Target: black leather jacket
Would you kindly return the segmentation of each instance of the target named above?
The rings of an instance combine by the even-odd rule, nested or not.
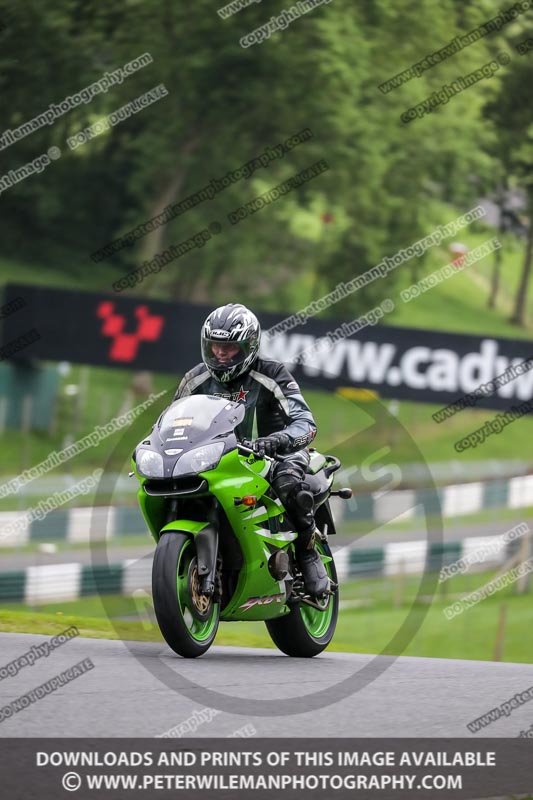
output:
[[[228,383],[221,383],[212,377],[203,363],[199,364],[185,374],[174,396],[174,400],[193,394],[209,394],[245,403],[246,409],[244,419],[236,429],[237,437],[250,439],[282,431],[289,435],[291,445],[285,452],[292,452],[302,449],[312,442],[315,437],[317,428],[310,409],[302,395],[299,386],[285,366],[277,361],[258,358],[251,369],[245,374]]]

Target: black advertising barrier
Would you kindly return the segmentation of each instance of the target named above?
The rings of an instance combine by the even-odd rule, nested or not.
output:
[[[263,355],[284,361],[303,386],[331,390],[348,386],[369,388],[384,398],[408,399],[413,401],[449,404],[508,371],[509,378],[505,385],[495,386],[475,401],[476,407],[508,409],[529,400],[533,394],[533,368],[510,376],[509,369],[533,356],[533,344],[525,340],[464,335],[372,324],[345,339],[341,333],[325,348],[315,346],[317,339],[323,339],[349,320],[313,318],[273,337],[263,337]],[[11,284],[5,287],[3,302],[22,306],[3,320],[2,357],[50,360],[182,374],[200,359],[199,335],[201,324],[213,307],[160,301],[134,296],[94,293]],[[285,319],[285,315],[258,312],[264,331]]]
[[[41,800],[60,800],[67,797],[86,798],[159,798],[163,797],[232,800],[262,797],[295,800],[365,798],[433,800],[437,796],[443,800],[513,796],[533,792],[533,743],[526,739],[318,739],[255,738],[247,739],[164,738],[146,739],[4,739],[0,751],[2,795],[10,800],[37,798]]]

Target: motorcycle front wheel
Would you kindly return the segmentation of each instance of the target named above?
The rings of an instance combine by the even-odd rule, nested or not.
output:
[[[155,612],[159,627],[165,640],[174,652],[186,658],[193,658],[203,655],[214,641],[218,628],[220,617],[220,605],[204,595],[199,594],[196,550],[194,540],[190,535],[178,532],[169,532],[163,534],[158,542],[154,556],[152,574],[152,591]]]

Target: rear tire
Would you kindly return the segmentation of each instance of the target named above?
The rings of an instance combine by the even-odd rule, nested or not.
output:
[[[328,608],[323,612],[308,605],[300,603],[293,606],[289,614],[265,622],[269,635],[278,648],[288,656],[310,658],[320,653],[328,646],[332,639],[336,628],[339,605],[339,594],[338,589],[333,595],[329,595]],[[333,559],[324,565],[328,575],[333,582],[337,583],[337,575]],[[331,557],[331,552],[328,544],[317,542],[316,549],[322,554]]]
[[[203,655],[213,643],[218,629],[220,614],[220,606],[204,596],[195,593],[197,575],[196,570],[196,549],[193,537],[181,532],[175,533],[164,533],[158,542],[154,557],[152,575],[152,591],[155,612],[159,627],[164,638],[173,651],[186,658],[193,658]]]

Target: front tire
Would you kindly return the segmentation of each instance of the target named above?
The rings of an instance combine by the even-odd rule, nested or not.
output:
[[[338,590],[333,594],[329,595],[328,605],[326,611],[321,611],[310,606],[302,603],[293,606],[289,614],[265,622],[269,635],[278,648],[287,655],[294,657],[301,657],[310,658],[320,653],[328,646],[332,639],[336,628],[339,606],[339,595]],[[338,583],[335,565],[333,559],[324,565],[329,576],[334,583]],[[331,552],[328,544],[317,542],[316,547],[319,553],[331,557]]]
[[[158,542],[154,557],[152,573],[152,591],[155,612],[159,627],[165,640],[174,652],[186,658],[193,658],[203,655],[214,641],[218,628],[220,616],[220,606],[197,592],[196,551],[194,538],[184,533],[164,533]]]

